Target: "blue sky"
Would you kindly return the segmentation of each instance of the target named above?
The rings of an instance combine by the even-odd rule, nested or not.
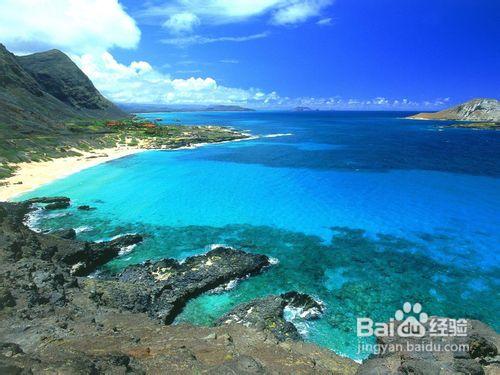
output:
[[[17,53],[27,53],[48,48],[59,48],[68,53],[106,95],[114,101],[173,104],[236,104],[267,108],[284,108],[301,105],[329,109],[438,109],[476,97],[500,97],[500,2],[495,0],[190,0],[121,1],[111,0],[53,0],[51,12],[44,15],[44,9],[21,9],[18,1],[4,0],[0,14],[0,40]],[[62,30],[48,24],[42,31],[36,29],[44,16],[49,23],[59,11],[67,22]],[[15,32],[19,24],[26,32]]]

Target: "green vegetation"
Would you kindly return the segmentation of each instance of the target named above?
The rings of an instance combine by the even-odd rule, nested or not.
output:
[[[200,143],[210,143],[240,139],[247,136],[229,128],[213,126],[160,125],[134,118],[110,121],[102,120],[75,120],[62,124],[59,131],[50,133],[26,132],[15,132],[0,123],[0,179],[10,176],[16,167],[12,164],[29,161],[42,161],[60,157],[75,156],[80,155],[78,151],[87,151],[117,146],[118,145],[151,149],[170,149],[188,146]]]
[[[226,128],[170,125],[164,126],[130,117],[126,118],[127,114],[102,96],[85,74],[61,51],[53,50],[26,56],[15,56],[0,44],[0,179],[10,176],[16,168],[15,164],[22,162],[49,160],[53,158],[81,155],[81,151],[106,148],[122,145],[145,148],[176,148],[203,142],[215,142],[244,138],[244,135]]]
[[[500,130],[500,123],[498,122],[478,122],[474,123],[457,123],[452,125],[453,127],[460,128],[466,128],[484,130]]]

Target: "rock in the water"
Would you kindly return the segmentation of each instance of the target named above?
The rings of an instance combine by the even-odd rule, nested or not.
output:
[[[33,198],[19,204],[29,207],[33,204],[46,204],[44,207],[45,210],[51,210],[64,209],[70,207],[70,199],[66,197],[41,197],[37,198]]]
[[[184,308],[186,301],[207,291],[218,287],[234,279],[258,273],[265,267],[269,265],[269,260],[266,256],[246,253],[235,249],[219,247],[203,255],[190,257],[181,263],[173,259],[166,259],[155,262],[147,262],[129,267],[124,270],[112,281],[93,286],[102,297],[100,302],[117,307],[121,307],[148,312],[150,316],[159,319],[166,324],[170,324],[178,313]]]
[[[41,203],[47,204],[48,203],[70,203],[70,198],[64,197],[39,197],[37,198],[32,198],[22,203],[28,204]]]
[[[71,203],[67,202],[53,202],[55,203],[50,203],[45,206],[44,209],[47,210],[54,210],[65,209],[69,207]]]
[[[323,311],[323,306],[308,295],[292,291],[278,296],[270,296],[253,300],[245,304],[239,305],[235,308],[217,320],[216,325],[233,324],[241,324],[246,326],[255,328],[260,331],[268,332],[275,336],[278,341],[293,340],[297,341],[302,339],[296,327],[290,322],[285,319],[285,309],[296,309],[298,315],[305,319],[317,318]]]
[[[96,208],[94,207],[92,207],[88,205],[82,205],[77,207],[78,210],[87,211],[96,210]]]
[[[84,245],[65,254],[60,258],[62,261],[72,266],[71,273],[76,276],[82,276],[87,275],[94,271],[101,266],[118,256],[120,250],[124,247],[136,244],[142,241],[143,237],[137,234],[132,235],[125,235],[114,240],[106,242],[94,243],[84,243]]]

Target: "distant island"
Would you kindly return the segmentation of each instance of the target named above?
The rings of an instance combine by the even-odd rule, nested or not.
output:
[[[121,103],[117,105],[125,111],[131,113],[141,113],[164,112],[237,112],[248,112],[255,111],[254,109],[233,105],[212,105],[208,106],[198,105],[178,105],[176,106],[160,104],[151,104],[129,103]]]
[[[247,108],[239,106],[233,105],[217,105],[213,106],[210,106],[205,109],[205,111],[236,111],[241,112],[250,111],[254,111],[254,109]]]
[[[308,112],[313,111],[313,109],[309,107],[303,106],[299,106],[294,108],[294,112]]]
[[[474,99],[454,107],[442,111],[431,113],[420,113],[407,117],[408,119],[425,120],[452,120],[469,122],[471,123],[459,123],[451,125],[454,127],[474,128],[483,129],[500,129],[500,102],[495,99],[480,99]]]

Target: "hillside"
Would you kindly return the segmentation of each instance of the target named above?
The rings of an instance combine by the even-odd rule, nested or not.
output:
[[[450,120],[467,121],[490,122],[500,122],[500,102],[495,99],[474,99],[467,102],[445,110],[433,113],[420,113],[407,117],[410,119],[435,120]]]
[[[19,57],[12,54],[0,43],[0,124],[7,126],[11,131],[24,133],[43,132],[52,131],[58,128],[64,120],[75,119],[88,119],[117,118],[123,117],[127,115],[102,96],[86,76],[65,54],[56,50]]]
[[[199,143],[218,142],[245,138],[249,136],[223,127],[183,126],[162,126],[132,117],[102,96],[89,79],[64,53],[54,50],[20,57],[12,54],[0,43],[0,180],[11,176],[20,162],[43,161],[60,157],[81,156],[83,151],[119,146],[147,148],[175,148],[189,146]],[[3,180],[0,185],[23,183],[22,181],[10,182]]]
[[[79,115],[98,118],[107,117],[123,117],[124,113],[108,100],[104,98],[94,86],[90,80],[67,55],[58,50],[50,50],[50,51],[24,56],[16,57],[19,63],[39,84],[43,90],[65,104],[78,111]]]
[[[97,120],[124,118],[128,115],[103,97],[87,77],[65,54],[56,50],[20,57],[13,55],[0,43],[0,178],[10,174],[12,170],[10,163],[42,159],[67,155],[68,149],[85,143],[89,146],[102,144],[103,140],[95,136],[95,132],[85,126]]]

